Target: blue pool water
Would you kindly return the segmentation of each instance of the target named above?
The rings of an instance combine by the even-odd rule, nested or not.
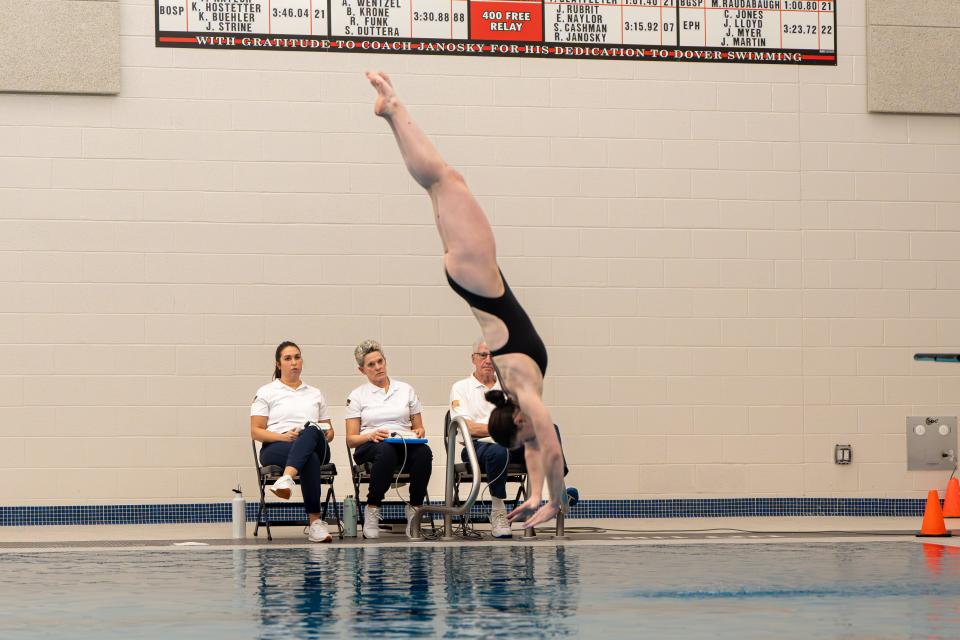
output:
[[[5,638],[298,638],[376,637],[381,638],[593,637],[620,638],[960,638],[960,550],[911,542],[656,546],[530,546],[508,543],[478,547],[397,547],[276,549],[77,552],[0,554],[0,637]]]

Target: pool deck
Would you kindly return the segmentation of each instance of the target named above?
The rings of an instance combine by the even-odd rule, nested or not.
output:
[[[490,538],[487,525],[477,525],[480,538],[458,538],[452,541],[408,541],[402,532],[390,533],[385,531],[378,540],[338,539],[334,529],[334,541],[328,546],[487,545],[521,544],[544,545],[568,544],[575,545],[748,544],[765,543],[855,541],[894,541],[929,542],[960,547],[960,519],[947,519],[947,528],[954,530],[954,538],[915,538],[920,518],[860,517],[757,517],[751,518],[616,519],[590,520],[568,520],[565,539],[556,539],[553,527],[538,529],[536,538],[525,539],[517,527],[511,540],[497,540]],[[273,542],[267,540],[265,531],[262,527],[258,537],[252,536],[253,524],[249,525],[246,539],[231,539],[229,523],[208,524],[52,526],[0,527],[0,553],[109,549],[171,550],[176,549],[277,548],[316,546],[307,541],[301,527],[273,527]]]

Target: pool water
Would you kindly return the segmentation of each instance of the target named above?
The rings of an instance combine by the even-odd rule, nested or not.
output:
[[[597,637],[616,638],[960,638],[960,549],[910,542],[871,543],[733,544],[650,546],[531,546],[512,543],[466,547],[329,547],[217,550],[211,547],[158,551],[7,553],[0,555],[0,638],[334,638],[338,637],[511,638]]]

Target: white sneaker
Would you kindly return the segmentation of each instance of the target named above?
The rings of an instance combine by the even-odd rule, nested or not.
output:
[[[507,517],[506,510],[495,509],[490,512],[491,533],[494,538],[512,538],[511,524]]]
[[[286,500],[291,497],[292,490],[295,485],[292,477],[288,475],[283,475],[271,486],[270,491],[279,498]]]
[[[332,541],[332,537],[328,529],[326,523],[322,520],[318,519],[309,525],[308,538],[310,542],[328,543]]]
[[[367,504],[364,508],[364,522],[362,530],[363,537],[369,539],[374,539],[379,538],[380,534],[379,522],[380,520],[380,507]]]

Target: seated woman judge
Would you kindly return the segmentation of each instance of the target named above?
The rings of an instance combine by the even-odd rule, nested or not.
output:
[[[321,503],[321,466],[330,459],[329,442],[333,439],[334,433],[324,397],[319,390],[300,381],[303,361],[299,347],[294,342],[286,341],[279,344],[275,353],[274,381],[258,389],[251,408],[251,438],[262,443],[260,454],[261,464],[284,466],[283,475],[272,485],[271,490],[278,498],[289,499],[294,485],[294,478],[299,476],[304,505],[309,521],[308,539],[312,542],[329,542],[333,539],[325,523],[320,519]]]
[[[409,474],[409,493],[410,501],[405,510],[408,538],[414,508],[423,504],[432,468],[432,452],[427,444],[392,443],[383,441],[389,437],[423,438],[425,433],[421,415],[422,407],[414,389],[407,383],[388,377],[386,359],[380,344],[373,340],[365,340],[356,347],[354,354],[359,370],[369,380],[349,393],[346,410],[346,436],[348,447],[355,448],[354,459],[358,464],[373,463],[364,514],[363,537],[368,538],[379,538],[380,507],[398,468],[403,464],[403,471]]]

